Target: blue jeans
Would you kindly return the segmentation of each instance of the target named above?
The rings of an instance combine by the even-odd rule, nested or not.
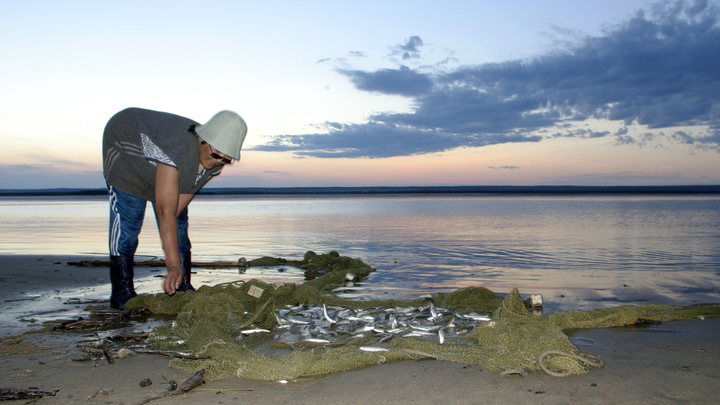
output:
[[[108,188],[110,207],[109,238],[109,250],[111,256],[130,256],[134,255],[138,245],[138,236],[141,230],[145,214],[146,200],[122,192],[108,184]],[[188,210],[186,207],[177,218],[178,242],[179,253],[186,253],[191,251],[191,244],[188,235]]]

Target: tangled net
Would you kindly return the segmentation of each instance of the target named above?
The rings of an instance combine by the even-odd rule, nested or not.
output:
[[[486,370],[510,373],[542,370],[556,377],[584,373],[594,367],[602,367],[602,360],[590,354],[583,353],[563,334],[564,329],[622,326],[642,322],[699,319],[720,315],[720,305],[702,305],[683,307],[664,305],[625,306],[611,309],[563,312],[542,316],[528,311],[529,302],[523,301],[516,288],[504,298],[485,288],[465,288],[446,294],[412,300],[378,300],[358,301],[339,298],[330,291],[350,279],[361,280],[375,270],[359,259],[344,257],[335,252],[320,255],[308,251],[301,261],[265,257],[249,262],[250,266],[291,265],[305,270],[308,281],[301,284],[269,284],[255,279],[236,283],[200,287],[197,292],[179,292],[172,296],[162,293],[154,295],[138,295],[125,305],[126,309],[145,307],[154,314],[175,316],[175,320],[152,331],[151,341],[157,348],[206,358],[195,360],[176,358],[170,360],[170,366],[189,371],[205,368],[207,379],[219,379],[232,375],[261,380],[288,380],[343,371],[391,361],[428,358],[477,365]],[[446,339],[424,336],[388,338],[372,330],[352,335],[337,335],[331,344],[317,344],[292,350],[293,346],[278,343],[278,338],[287,331],[279,326],[278,310],[299,305],[309,306],[384,309],[431,306],[450,308],[460,317],[464,314],[492,313],[491,320],[479,323],[467,334]],[[248,333],[251,329],[270,331],[266,333]]]

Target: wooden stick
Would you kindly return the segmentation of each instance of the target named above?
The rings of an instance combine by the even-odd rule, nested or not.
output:
[[[201,268],[241,268],[248,267],[247,262],[192,262],[190,266]],[[109,261],[95,260],[91,261],[67,262],[68,265],[74,265],[80,267],[90,266],[95,267],[102,267],[109,266]],[[165,267],[165,260],[153,260],[151,261],[146,261],[134,262],[134,266],[161,267]]]
[[[192,360],[211,359],[211,356],[206,356],[200,357],[196,356],[192,356],[179,353],[165,352],[154,350],[135,350],[136,353],[153,354],[157,354],[169,357],[172,357]]]

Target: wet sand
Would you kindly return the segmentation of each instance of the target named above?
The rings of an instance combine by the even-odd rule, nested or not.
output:
[[[429,360],[399,362],[286,383],[254,381],[236,377],[210,382],[184,395],[159,399],[149,404],[229,404],[247,402],[258,404],[362,404],[370,402],[397,404],[463,403],[572,404],[584,403],[643,404],[713,403],[720,401],[720,318],[701,321],[682,321],[650,326],[574,331],[573,336],[582,339],[581,351],[599,355],[607,364],[584,375],[558,378],[538,372],[525,376],[501,377],[499,373],[484,371],[475,366]],[[63,304],[70,298],[106,298],[109,293],[108,268],[67,266],[68,261],[104,259],[100,257],[76,256],[22,256],[0,255],[0,339],[0,388],[23,388],[36,387],[43,390],[61,390],[53,397],[43,397],[38,403],[70,404],[75,403],[135,404],[166,391],[163,376],[181,382],[190,376],[187,372],[168,367],[168,359],[158,355],[139,354],[108,363],[104,361],[79,363],[71,360],[81,356],[76,342],[89,333],[22,333],[37,328],[43,319],[75,314],[83,309],[79,306]],[[163,273],[151,268],[139,268],[136,275],[144,292],[159,292],[159,279],[152,277]],[[138,383],[148,377],[154,384],[142,389]],[[20,336],[23,343],[6,338],[11,335]],[[234,391],[230,389],[252,389],[252,391]]]

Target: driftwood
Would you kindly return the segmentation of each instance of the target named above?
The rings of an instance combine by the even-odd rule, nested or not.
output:
[[[145,339],[149,337],[149,333],[142,333],[138,334],[124,334],[112,336],[106,338],[112,341],[119,341],[138,340]]]
[[[248,267],[247,262],[241,259],[237,262],[192,262],[192,267],[201,268],[241,268]],[[67,262],[68,265],[74,265],[80,267],[84,267],[88,266],[93,267],[109,267],[109,261],[93,260],[92,261],[86,260],[87,261],[71,262]],[[146,261],[134,262],[134,266],[159,267],[165,267],[165,260],[153,260],[151,261]]]
[[[85,299],[75,298],[71,298],[63,304],[73,305],[94,304],[101,304],[108,303],[110,299]]]
[[[104,321],[79,318],[77,319],[65,319],[48,321],[43,324],[47,326],[52,326],[52,331],[78,331],[96,329],[104,325]]]
[[[135,351],[136,353],[153,354],[161,355],[169,357],[179,358],[183,359],[194,360],[210,359],[212,356],[196,356],[175,352],[166,352],[157,350],[143,349],[136,349]]]
[[[5,302],[9,302],[26,301],[34,300],[41,297],[39,296],[36,296],[32,297],[15,299],[9,299],[5,300]]]
[[[124,324],[129,322],[133,318],[143,317],[147,311],[143,306],[126,311],[116,310],[101,310],[91,311],[89,320],[81,317],[74,319],[64,319],[48,321],[44,322],[44,326],[50,328],[54,331],[72,331],[95,330],[109,326]],[[65,304],[72,304],[76,302],[71,299]],[[133,339],[137,336],[131,336]]]
[[[26,389],[6,388],[2,388],[0,391],[0,400],[11,400],[32,399],[36,399],[40,398],[44,396],[55,396],[59,390],[48,391],[44,390],[34,389]]]

